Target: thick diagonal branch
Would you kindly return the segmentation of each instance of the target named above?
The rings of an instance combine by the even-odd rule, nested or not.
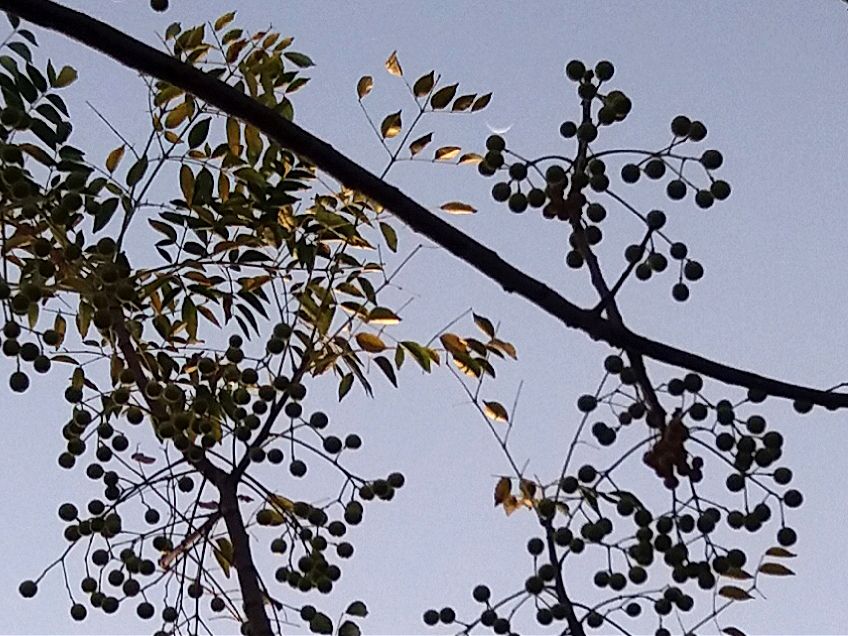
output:
[[[848,394],[820,390],[781,381],[743,370],[640,336],[621,325],[616,325],[569,301],[549,287],[503,260],[493,251],[436,216],[394,187],[341,154],[325,142],[310,134],[234,88],[135,39],[104,23],[48,0],[0,0],[0,8],[36,24],[64,34],[104,53],[126,66],[178,86],[236,118],[249,123],[277,142],[309,160],[345,185],[361,192],[383,206],[416,232],[426,236],[500,285],[506,291],[520,295],[570,327],[582,330],[591,337],[677,367],[685,368],[728,384],[759,390],[771,395],[813,403],[832,408],[848,408]]]

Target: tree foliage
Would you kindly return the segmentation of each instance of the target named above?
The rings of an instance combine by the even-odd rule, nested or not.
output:
[[[500,364],[517,360],[518,351],[491,319],[474,312],[431,340],[407,332],[394,287],[403,267],[388,272],[384,255],[401,249],[391,213],[373,198],[330,180],[309,157],[293,152],[256,126],[211,106],[175,83],[149,80],[150,136],[134,145],[113,128],[119,143],[102,159],[71,145],[72,117],[60,94],[77,79],[74,68],[39,64],[36,36],[10,14],[12,32],[0,57],[0,205],[4,354],[16,365],[8,380],[12,391],[28,391],[34,373],[67,373],[64,469],[83,470],[101,492],[83,504],[76,492],[58,510],[69,548],[41,575],[20,585],[21,596],[34,597],[43,578],[59,570],[80,582],[71,592],[70,616],[83,621],[91,608],[111,614],[129,605],[139,617],[163,626],[159,633],[210,631],[209,616],[229,616],[245,634],[274,634],[298,619],[314,633],[359,634],[366,601],[352,598],[341,620],[301,598],[310,592],[331,593],[355,547],[347,535],[375,501],[391,501],[406,483],[398,467],[374,467],[374,475],[356,475],[344,461],[364,444],[358,431],[342,431],[309,396],[320,376],[333,377],[339,401],[356,388],[371,395],[400,384],[404,367],[452,373],[502,451],[506,469],[493,483],[494,504],[509,514],[534,514],[539,532],[526,543],[530,567],[515,589],[496,594],[481,582],[472,591],[478,610],[426,609],[422,622],[467,632],[513,633],[526,624],[576,634],[638,631],[649,619],[658,636],[682,625],[687,634],[753,598],[764,576],[786,576],[796,537],[786,516],[803,501],[781,463],[783,439],[755,410],[768,393],[751,388],[743,399],[709,395],[700,374],[684,371],[661,380],[651,378],[641,349],[622,347],[603,359],[600,384],[577,400],[573,435],[558,473],[542,479],[511,455],[512,410],[488,390]],[[407,101],[386,114],[369,111],[368,96],[383,83],[366,74],[354,86],[363,114],[388,158],[382,177],[399,161],[449,163],[494,180],[492,199],[517,215],[534,211],[571,229],[564,265],[587,273],[599,297],[591,315],[628,334],[615,297],[624,284],[664,277],[674,301],[685,302],[705,268],[669,230],[665,211],[636,209],[623,193],[642,179],[664,181],[668,198],[708,209],[731,195],[730,185],[720,177],[721,151],[703,148],[707,125],[682,114],[670,119],[670,140],[647,150],[602,148],[604,131],[627,120],[632,98],[615,87],[613,64],[569,61],[564,74],[576,86],[578,117],[562,123],[558,133],[574,147],[572,153],[528,159],[499,134],[474,149],[442,142],[430,127],[437,117],[476,113],[490,104],[491,92],[464,92],[433,70],[409,79],[395,51],[383,65]],[[170,55],[249,96],[286,120],[293,119],[295,93],[306,85],[312,60],[278,31],[248,32],[236,25],[234,12],[189,29],[173,23],[163,35]],[[622,241],[624,264],[615,281],[606,280],[595,253],[610,214],[633,216],[635,233]],[[284,465],[294,480],[319,475],[311,502],[291,497],[266,465]],[[566,577],[592,577],[597,596],[578,600],[566,594]],[[635,467],[655,474],[652,489],[637,493],[618,476]],[[270,577],[249,542],[261,536],[276,566]],[[475,213],[473,202],[433,201],[445,214]],[[756,550],[741,548],[741,531],[763,534]],[[581,564],[596,554],[606,566],[593,572]],[[808,412],[813,401],[797,400],[796,411]],[[338,478],[328,489],[326,469]],[[717,483],[730,493],[715,498]]]

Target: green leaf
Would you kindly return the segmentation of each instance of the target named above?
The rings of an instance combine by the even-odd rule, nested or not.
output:
[[[210,127],[211,118],[207,118],[197,122],[190,131],[188,135],[188,143],[190,148],[198,148],[207,138]]]
[[[423,370],[430,372],[432,359],[427,348],[413,341],[402,341],[400,344],[409,351]]]
[[[29,49],[24,43],[20,42],[12,42],[8,44],[9,48],[19,55],[21,57],[28,62],[32,62],[32,57],[31,53]]]
[[[294,52],[285,52],[283,55],[297,66],[301,68],[305,68],[309,67],[314,66],[314,63],[310,57],[302,53]]]
[[[379,226],[387,245],[392,252],[396,252],[397,248],[398,240],[396,232],[393,227],[386,223],[380,222]]]
[[[77,72],[73,67],[65,65],[62,68],[57,75],[54,82],[51,83],[54,88],[62,88],[68,86],[76,80],[78,76]]]
[[[353,373],[349,373],[344,375],[341,379],[339,383],[338,392],[338,396],[339,402],[345,397],[352,387],[354,378]]]
[[[126,178],[126,182],[129,187],[133,187],[143,178],[148,166],[148,160],[146,155],[139,158],[129,169]]]
[[[197,313],[197,309],[194,303],[189,296],[186,296],[183,302],[181,312],[182,321],[185,323],[187,332],[191,340],[197,340],[197,335],[198,322]]]
[[[313,633],[322,634],[332,634],[333,630],[333,625],[331,619],[326,615],[318,611],[309,623],[309,628]]]
[[[431,92],[435,82],[435,74],[433,70],[427,74],[422,76],[416,80],[413,86],[413,94],[418,98],[425,96]]]
[[[360,636],[361,632],[360,628],[354,623],[351,621],[344,621],[340,626],[338,632],[338,636]]]
[[[348,607],[345,612],[347,614],[352,616],[363,617],[367,616],[368,614],[367,608],[364,602],[360,601],[353,601]]]
[[[392,384],[393,386],[397,388],[397,380],[394,368],[389,360],[383,356],[375,356],[374,361],[383,372]],[[399,346],[396,351],[403,351]]]
[[[446,107],[454,97],[457,91],[458,84],[453,84],[438,90],[430,99],[430,104],[433,109],[441,109]]]

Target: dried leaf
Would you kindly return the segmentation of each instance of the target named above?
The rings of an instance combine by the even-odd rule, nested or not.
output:
[[[370,75],[365,75],[360,78],[357,83],[357,91],[358,99],[361,100],[368,95],[371,91],[373,87],[373,79]]]
[[[513,495],[509,495],[503,502],[503,506],[505,513],[509,516],[517,509],[521,506],[521,502]]]
[[[434,156],[435,160],[448,160],[453,158],[457,156],[460,152],[462,148],[455,146],[446,146],[440,148],[436,150]]]
[[[466,203],[454,201],[441,204],[440,209],[450,214],[459,215],[471,214],[476,213],[477,209]]]
[[[400,133],[402,126],[401,111],[396,111],[398,112],[387,115],[382,122],[380,128],[382,137],[385,139],[389,139],[395,137]]]
[[[497,402],[493,401],[484,401],[484,408],[483,410],[486,416],[495,421],[502,422],[508,422],[508,414],[504,406]]]
[[[137,452],[131,455],[131,459],[139,463],[148,465],[152,464],[156,461],[155,458],[146,455],[140,452]]]
[[[397,57],[397,51],[393,51],[388,58],[385,63],[385,68],[390,74],[395,76],[402,77],[403,73],[402,68]]]
[[[519,488],[522,494],[528,499],[532,500],[537,490],[537,485],[533,482],[525,479],[521,479],[519,483]]]

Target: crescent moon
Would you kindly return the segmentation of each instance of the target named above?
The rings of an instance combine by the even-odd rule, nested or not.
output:
[[[501,128],[497,128],[486,122],[487,128],[494,134],[503,134],[507,133],[511,129],[513,124],[510,124],[506,126]]]

